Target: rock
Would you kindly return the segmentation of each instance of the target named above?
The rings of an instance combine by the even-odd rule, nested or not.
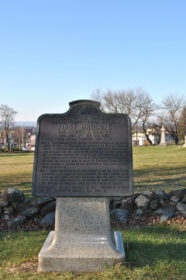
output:
[[[155,216],[163,215],[174,216],[175,214],[175,207],[169,206],[165,206],[163,207],[158,209],[152,214]]]
[[[174,196],[173,195],[170,199],[171,202],[175,203],[175,204],[179,202],[180,200],[178,197]]]
[[[150,201],[150,199],[145,196],[141,194],[135,199],[135,202],[138,208],[145,209],[147,208]]]
[[[0,199],[0,208],[6,207],[8,204],[8,202],[4,200]]]
[[[161,208],[157,209],[153,214],[154,216],[158,216],[164,214],[164,210]]]
[[[171,212],[165,212],[160,218],[160,222],[166,222],[167,221],[175,215],[175,213],[170,211]]]
[[[141,193],[136,193],[131,196],[131,197],[134,202],[135,202],[135,200],[140,194]]]
[[[137,209],[134,214],[133,216],[142,216],[145,212],[145,211],[141,209]]]
[[[114,220],[115,219],[120,222],[125,223],[128,221],[128,210],[118,209],[113,209],[111,212],[111,216]]]
[[[45,198],[35,199],[31,201],[32,206],[38,206],[39,207],[44,205],[47,204],[47,203],[55,200],[55,198],[47,197]]]
[[[174,190],[169,193],[170,196],[175,196],[181,200],[184,196],[185,194],[186,196],[186,189],[181,189],[177,190]]]
[[[186,203],[186,194],[185,194],[182,199],[182,203]]]
[[[156,196],[160,198],[165,200],[166,199],[169,197],[163,190],[156,190],[155,192]]]
[[[112,201],[112,208],[116,208],[120,207],[121,203],[121,200],[116,199]]]
[[[28,217],[32,217],[33,216],[39,212],[39,208],[37,207],[34,207],[27,209],[22,212],[22,216]]]
[[[185,204],[181,202],[177,203],[176,207],[178,211],[182,213],[182,214],[186,214],[186,204]]]
[[[4,210],[4,215],[12,216],[14,212],[14,208],[11,206],[7,207],[5,207]]]
[[[133,216],[134,220],[140,220],[141,222],[142,218],[143,217],[136,215]]]
[[[52,213],[48,213],[41,221],[40,224],[43,225],[49,225],[54,226],[55,222],[55,212],[50,212]]]
[[[29,199],[26,199],[24,202],[20,203],[19,202],[16,206],[16,210],[17,212],[21,212],[27,209],[31,208],[32,204],[31,201],[33,200]]]
[[[44,217],[45,215],[51,212],[55,211],[56,203],[56,201],[52,201],[42,207],[39,212],[40,215]]]
[[[165,205],[165,200],[162,198],[160,198],[159,201],[161,205]]]
[[[1,196],[3,200],[7,201],[8,202],[20,202],[24,201],[24,193],[18,189],[11,188],[7,188],[9,189],[3,191]]]
[[[3,214],[2,218],[3,220],[7,220],[8,221],[13,214],[14,212],[14,208],[11,206],[7,207],[4,207],[3,210]]]
[[[154,192],[147,190],[143,192],[143,196],[144,195],[152,199],[156,197],[156,194]]]
[[[15,217],[17,218],[11,219],[11,220],[7,222],[8,227],[21,226],[26,219],[26,217],[22,216],[18,217]]]
[[[134,198],[132,197],[128,197],[121,200],[121,206],[119,206],[123,209],[125,209],[130,210],[134,205]]]
[[[159,205],[160,204],[158,199],[155,199],[151,201],[150,203],[150,207],[153,211],[154,210],[158,209]]]
[[[2,216],[2,220],[4,220],[8,221],[10,218],[10,216],[6,214]]]
[[[133,215],[133,219],[136,220],[141,220],[139,221],[144,220],[144,217],[142,217],[146,212],[147,214],[147,210],[137,209]]]

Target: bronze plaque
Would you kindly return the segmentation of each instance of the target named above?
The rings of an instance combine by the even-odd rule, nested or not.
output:
[[[100,109],[100,105],[98,102],[86,100],[78,100],[70,103],[70,108],[68,112],[63,114],[46,114],[39,117],[37,127],[36,145],[34,166],[33,183],[32,189],[35,196],[51,196],[55,197],[64,196],[74,197],[83,196],[87,196],[98,197],[103,196],[114,197],[131,195],[133,191],[132,145],[130,119],[127,115],[121,114],[111,114],[103,113]]]

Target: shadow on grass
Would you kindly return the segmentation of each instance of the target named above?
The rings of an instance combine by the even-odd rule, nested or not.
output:
[[[177,168],[172,167],[152,168],[136,170],[134,171],[135,185],[138,188],[143,187],[146,185],[150,185],[147,187],[160,188],[162,187],[162,185],[178,187],[185,187],[186,183],[186,170],[185,166],[180,166],[182,167],[175,167]]]
[[[142,175],[151,173],[155,174],[153,173],[158,173],[158,175],[163,172],[163,173],[165,172],[167,173],[163,175],[168,175],[183,174],[185,175],[186,171],[186,166],[181,166],[179,167],[165,167],[157,168],[153,167],[155,168],[150,168],[146,167],[145,169],[138,169],[134,170],[134,174],[136,177]]]
[[[128,256],[127,259],[130,264],[130,266],[134,268],[135,267],[153,266],[156,264],[160,262],[168,263],[173,261],[177,262],[178,261],[183,261],[186,257],[186,244],[183,245],[179,244],[154,244],[147,242],[134,242],[129,244],[129,250],[132,252],[128,252]],[[135,251],[132,250],[135,249]]]
[[[3,156],[9,157],[11,157],[14,156],[12,157],[19,156],[19,157],[24,156],[24,157],[27,156],[34,155],[34,152],[19,152],[21,153],[15,152],[17,153],[11,152],[13,153],[0,153],[0,157],[5,157]]]
[[[174,238],[178,237],[179,238],[183,238],[185,236],[186,239],[186,227],[184,231],[178,230],[177,227],[172,225],[170,229],[170,226],[168,225],[159,224],[155,226],[145,226],[138,229],[136,229],[138,233],[138,230],[140,234],[143,234],[151,236],[151,237],[154,236],[157,238],[159,238],[161,236],[165,236],[165,235],[169,237],[172,236]]]
[[[174,261],[182,261],[185,259],[186,262],[186,244],[183,245],[179,244],[155,244],[148,242],[131,242],[128,247],[127,260],[130,263],[131,267],[143,267],[148,265],[149,266],[154,266],[154,264],[161,262],[166,262],[166,263]]]
[[[162,226],[162,225],[154,227],[143,227],[135,231],[134,229],[130,236],[126,237],[124,241],[127,246],[126,254],[127,256],[127,260],[131,267],[135,268],[136,267],[153,266],[160,263],[170,263],[180,261],[186,264],[186,232],[178,230],[179,229]]]
[[[150,180],[145,180],[136,182],[135,184],[136,186],[140,183],[141,184],[150,184],[148,183],[152,184],[152,187],[161,187],[163,185],[172,185],[172,184],[181,186],[185,187],[186,185],[186,176],[183,177],[178,178],[174,178],[164,179],[163,178],[155,180],[154,179]],[[159,183],[156,183],[157,182]]]
[[[15,163],[17,164],[13,163],[12,163],[3,164],[5,163],[1,164],[0,165],[5,166],[12,166],[10,165],[14,166],[17,165],[15,166],[21,165],[19,166],[27,165],[31,165],[32,164],[32,160],[31,162],[28,162],[24,163],[26,162],[22,163]]]
[[[17,181],[15,177],[14,180],[11,181],[8,176],[7,179],[5,176],[3,181],[2,179],[0,182],[0,188],[4,188],[5,186],[5,188],[17,186],[18,187],[25,187],[23,186],[27,187],[28,184],[29,186],[32,182],[32,180],[29,180],[31,179],[25,181],[26,178],[23,178],[23,182],[20,177],[19,181],[18,179]]]

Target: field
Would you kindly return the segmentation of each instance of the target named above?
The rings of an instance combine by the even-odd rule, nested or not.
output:
[[[37,274],[37,256],[49,231],[42,230],[38,231],[0,234],[0,279],[16,280],[21,279],[38,280],[43,279],[47,280],[51,279],[72,280],[98,280],[151,279],[185,279],[186,271],[186,230],[184,226],[157,224],[153,226],[144,226],[132,228],[118,229],[122,232],[127,259],[125,266],[120,265],[107,269],[106,272],[92,273],[43,273]],[[175,146],[169,146],[167,147],[137,147],[133,149],[135,191],[141,191],[147,189],[163,189],[168,190],[186,187],[186,149]],[[24,191],[27,197],[31,197],[31,188],[33,161],[33,153],[23,154],[19,154],[0,154],[0,191],[9,187],[15,187]]]
[[[48,233],[47,231],[38,231],[3,234],[0,235],[0,279],[16,280],[19,279],[39,280],[43,279],[48,280],[58,279],[65,280],[75,279],[82,280],[121,280],[129,279],[133,280],[140,279],[154,279],[163,280],[167,279],[184,280],[186,273],[186,234],[181,227],[171,225],[167,226],[159,225],[154,226],[144,227],[122,230],[121,229],[123,237],[127,258],[127,262],[124,266],[118,265],[112,268],[107,269],[106,272],[92,273],[84,273],[80,274],[76,273],[43,273],[37,274],[37,255],[44,242]]]
[[[159,147],[153,146],[155,147],[137,147],[133,149],[134,171],[134,185],[136,191],[141,191],[144,189],[150,189],[154,190],[158,188],[161,189],[168,190],[186,187],[186,148],[175,146]]]
[[[169,190],[178,188],[182,188],[186,186],[186,149],[179,146],[170,146],[166,147],[133,147],[134,177],[134,181],[135,191],[142,191],[145,189],[162,189]],[[27,197],[31,195],[31,188],[33,164],[33,153],[18,153],[12,154],[0,153],[0,191],[9,187],[15,187],[20,189],[24,191]]]

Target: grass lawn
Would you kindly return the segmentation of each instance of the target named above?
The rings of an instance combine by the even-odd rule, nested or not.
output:
[[[176,146],[172,146],[162,147],[155,146],[151,147],[137,147],[133,148],[133,157],[135,189],[139,191],[145,189],[150,189],[154,190],[158,188],[168,190],[180,188],[186,188],[186,149],[181,146]]]
[[[32,195],[31,194],[32,173],[34,154],[32,153],[0,153],[0,191],[1,191],[9,187],[18,188],[23,191],[25,192],[26,196]]]
[[[154,146],[152,147],[134,147],[133,149],[134,181],[135,191],[142,191],[145,189],[165,189],[169,190],[178,188],[182,188],[186,187],[186,149],[179,146],[156,147]],[[14,153],[10,154],[4,153],[0,153],[0,191],[9,187],[15,187],[20,189],[24,191],[27,197],[31,196],[31,188],[33,164],[33,153]]]
[[[107,269],[106,272],[92,273],[43,273],[37,274],[37,256],[46,238],[48,231],[37,231],[0,234],[0,279],[17,279],[42,280],[54,279],[71,280],[75,279],[82,280],[120,280],[129,279],[133,280],[142,279],[186,279],[186,229],[184,226],[172,225],[163,225],[157,224],[153,226],[130,228],[123,230],[119,230],[122,232],[127,257],[125,266],[120,265]],[[166,147],[133,147],[135,192],[146,189],[165,189],[169,190],[173,189],[186,187],[186,149],[178,146],[170,146]],[[27,198],[31,195],[31,187],[33,163],[33,153],[26,153],[8,154],[0,153],[0,191],[9,187],[15,187],[24,191]]]
[[[41,273],[37,274],[37,255],[44,242],[48,233],[47,231],[42,231],[0,234],[0,279],[31,279],[39,280],[42,279],[61,279],[65,280],[69,279],[94,280],[105,279],[103,280],[136,279],[180,279],[178,280],[185,279],[186,271],[186,234],[181,226],[170,225],[172,226],[155,225],[155,226],[144,227],[129,229],[122,231],[126,254],[127,258],[125,266],[117,265],[115,267],[107,269],[106,272],[92,273],[84,273],[80,274],[76,273]]]

